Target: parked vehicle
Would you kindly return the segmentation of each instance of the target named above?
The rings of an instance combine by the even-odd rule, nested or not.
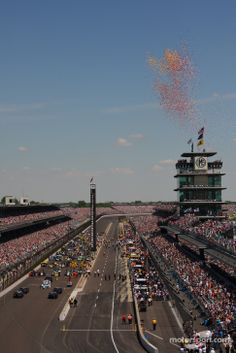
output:
[[[58,297],[58,293],[55,291],[51,291],[53,292],[49,292],[48,297],[48,299],[57,299]]]
[[[61,294],[62,292],[62,288],[60,287],[56,287],[52,290],[58,294]]]
[[[142,300],[139,304],[139,311],[142,312],[146,312],[147,308],[147,306],[145,302],[143,301]]]
[[[51,288],[51,281],[50,281],[46,279],[45,279],[41,285],[41,288],[46,289],[47,288]]]
[[[27,287],[22,287],[18,289],[24,293],[22,294],[26,294],[29,293],[29,288]]]
[[[49,280],[48,281],[52,282],[53,280],[52,276],[47,276],[43,279],[45,280]]]
[[[24,293],[20,290],[19,289],[15,291],[13,295],[13,298],[23,298],[24,297]]]

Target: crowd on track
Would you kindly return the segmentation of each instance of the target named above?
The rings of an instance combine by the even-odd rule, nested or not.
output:
[[[153,301],[162,301],[169,300],[169,293],[155,268],[150,264],[150,260],[144,247],[141,242],[140,238],[135,236],[135,233],[130,224],[126,223],[124,227],[124,233],[122,245],[124,249],[126,257],[128,258],[128,262],[131,276],[132,280],[133,291],[139,305],[140,311],[146,311],[147,307],[152,305]]]

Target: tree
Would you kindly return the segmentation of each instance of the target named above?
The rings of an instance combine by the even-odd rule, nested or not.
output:
[[[134,204],[137,205],[141,205],[142,203],[142,201],[140,200],[135,200]]]
[[[82,208],[87,206],[87,204],[84,200],[80,200],[79,202],[78,200],[78,207],[81,207]]]

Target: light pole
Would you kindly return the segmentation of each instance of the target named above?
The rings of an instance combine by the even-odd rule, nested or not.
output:
[[[92,251],[96,251],[96,185],[93,180],[93,178],[91,178],[90,183],[90,211],[91,229],[91,249]]]

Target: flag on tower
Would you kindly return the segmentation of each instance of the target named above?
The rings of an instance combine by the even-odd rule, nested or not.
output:
[[[204,144],[204,140],[202,139],[198,141],[197,146],[200,146]]]
[[[204,127],[202,127],[198,132],[198,139],[197,146],[200,146],[204,144]]]
[[[198,132],[199,135],[204,133],[204,127],[202,127]]]
[[[198,136],[198,140],[203,139],[203,133]]]

